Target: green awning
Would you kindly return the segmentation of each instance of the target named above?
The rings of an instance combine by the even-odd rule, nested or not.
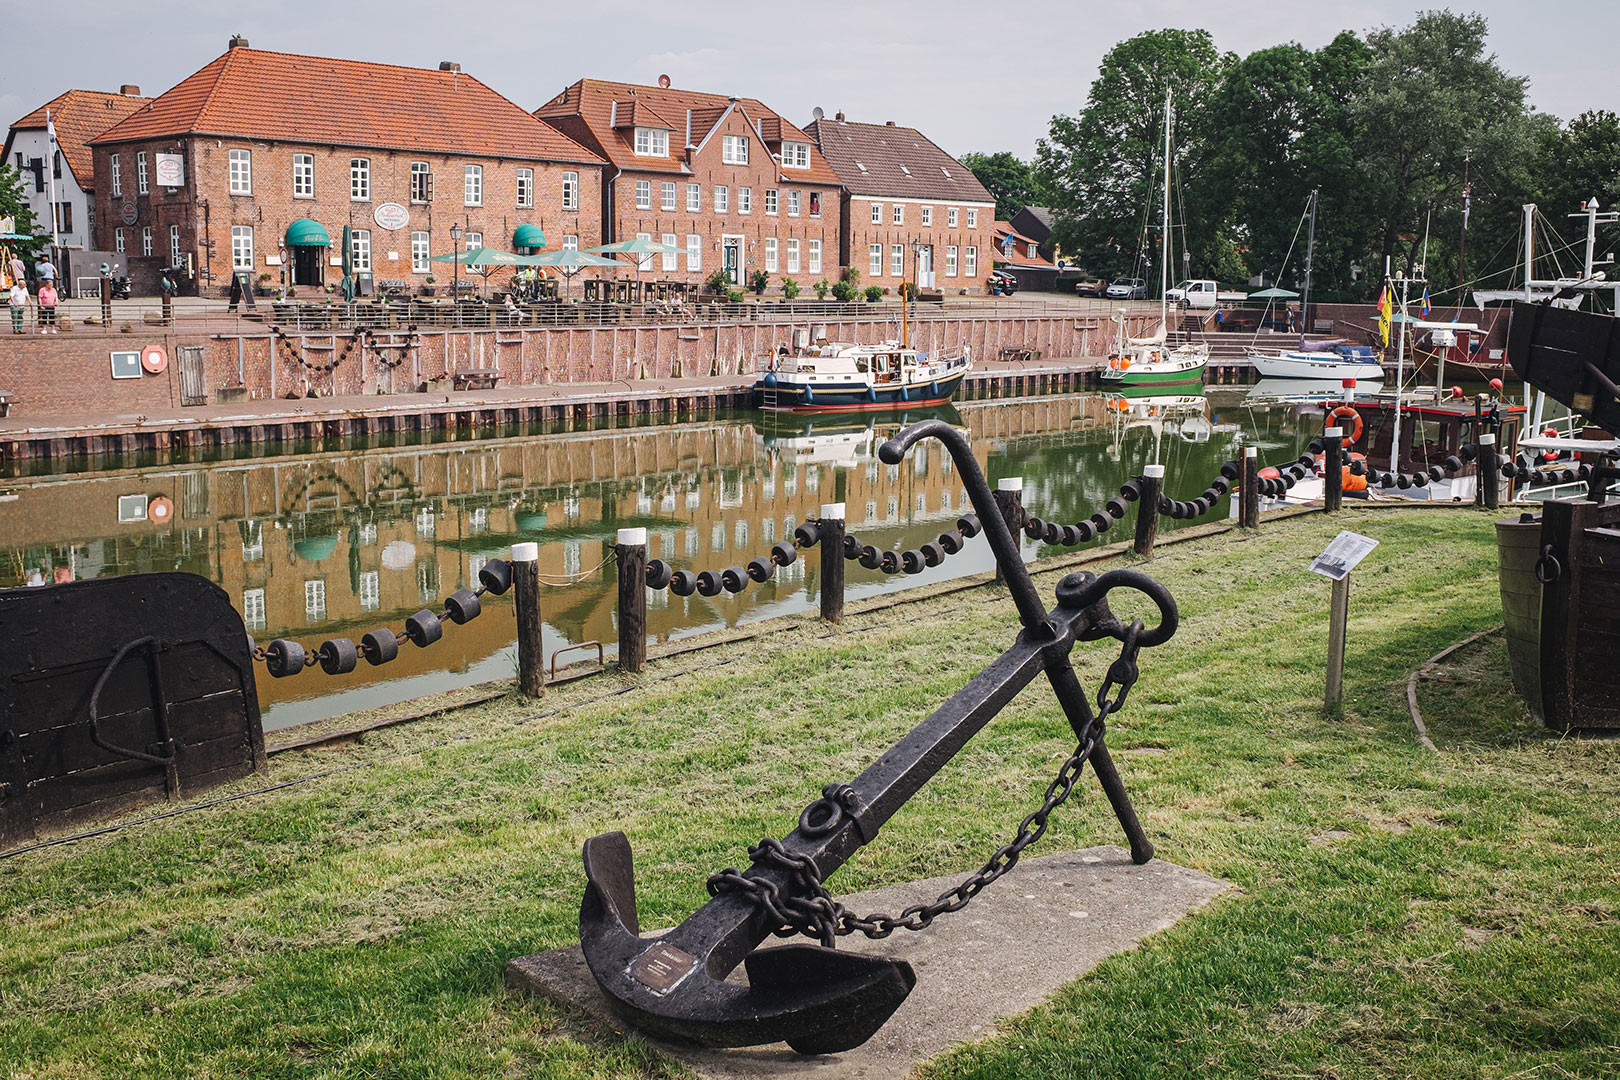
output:
[[[288,228],[286,234],[286,243],[291,246],[310,246],[327,247],[331,245],[331,239],[326,229],[319,223],[306,217],[292,223]]]
[[[539,249],[545,247],[547,242],[546,237],[542,229],[538,226],[526,223],[518,226],[515,230],[513,236],[513,244],[517,247],[525,247]]]

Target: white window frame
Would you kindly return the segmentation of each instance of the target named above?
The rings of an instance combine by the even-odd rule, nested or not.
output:
[[[799,217],[801,212],[801,192],[794,190],[789,190],[787,194],[787,216],[792,217]]]
[[[946,245],[945,272],[947,277],[954,277],[958,276],[958,249],[956,245]]]
[[[352,229],[351,234],[353,253],[353,267],[356,272],[372,272],[371,245],[371,231],[367,229]]]
[[[668,157],[668,131],[663,129],[636,126],[634,136],[634,152],[637,156],[660,157]]]
[[[897,226],[904,225],[904,205],[898,203],[893,205],[892,210],[892,224]]]
[[[482,231],[468,231],[463,234],[464,250],[470,251],[484,246]]]
[[[702,271],[702,237],[697,234],[688,234],[686,238],[686,244],[687,272]]]
[[[115,241],[115,251],[121,254],[126,252],[126,241],[124,228],[120,227],[116,227],[114,231]]]
[[[738,192],[738,213],[743,215],[752,214],[752,191],[751,187],[739,187]]]
[[[568,234],[563,237],[563,250],[578,250],[578,236],[574,234]]]
[[[963,248],[964,270],[964,275],[971,278],[977,276],[977,246],[970,245]]]
[[[181,265],[180,233],[180,227],[176,224],[170,224],[169,229],[170,266],[176,266]]]
[[[959,208],[955,207],[947,207],[947,227],[952,228],[958,227],[959,217]]]
[[[722,140],[722,160],[724,164],[735,165],[747,165],[749,161],[749,140],[746,136],[736,135],[723,135]]]
[[[817,274],[822,272],[822,240],[815,238],[810,238],[807,243],[807,260],[806,271],[811,274]]]
[[[231,227],[232,272],[251,272],[254,268],[254,244],[253,227],[237,225]],[[144,254],[150,255],[150,226],[143,229],[143,240]]]
[[[464,168],[464,205],[470,207],[479,207],[483,205],[483,165],[467,164]]]
[[[314,183],[314,156],[310,154],[294,153],[292,165],[292,198],[297,199],[311,199],[315,198]]]
[[[642,210],[651,210],[651,181],[647,179],[637,179],[634,183],[634,203],[636,208]]]
[[[516,173],[516,207],[523,209],[532,209],[534,205],[534,170],[530,168],[517,168]]]
[[[251,150],[234,148],[228,151],[228,190],[230,195],[247,196],[252,195],[252,177]]]
[[[380,608],[380,575],[378,571],[372,570],[362,572],[359,579],[359,595],[361,610],[366,612],[375,611]]]
[[[788,273],[798,273],[800,269],[800,240],[796,238],[787,238],[786,243],[786,267]]]
[[[677,183],[673,181],[662,181],[660,189],[660,210],[673,213],[677,208]]]
[[[425,204],[432,201],[432,173],[430,163],[421,161],[411,161],[410,166],[410,188],[409,192],[410,202],[414,204]]]
[[[324,579],[305,580],[305,615],[307,621],[313,622],[325,619],[327,615],[326,583]]]
[[[262,630],[266,628],[267,622],[265,598],[266,592],[265,588],[245,589],[243,593],[242,614],[245,628],[249,630]]]
[[[901,244],[892,244],[890,248],[890,276],[903,278],[905,271],[905,246]]]
[[[661,259],[661,270],[668,272],[675,272],[679,270],[679,263],[680,255],[678,251],[671,250],[664,253]],[[670,248],[678,248],[680,244],[679,237],[675,234],[662,234],[661,243]]]
[[[869,247],[869,277],[883,277],[883,245],[879,243],[871,243]]]
[[[355,157],[350,160],[350,195],[351,201],[370,201],[371,196],[370,171],[370,158]]]
[[[142,253],[143,257],[150,257],[153,251],[152,240],[152,233],[150,225],[142,228]]]
[[[115,197],[122,197],[120,160],[118,153],[110,154],[110,177],[111,195]]]
[[[651,269],[653,258],[652,254],[638,254],[636,258],[637,266],[638,271],[646,271]],[[650,243],[653,235],[649,232],[639,232],[635,235],[637,240],[645,241]]]
[[[778,239],[774,237],[768,237],[764,239],[765,247],[765,271],[774,273],[778,271]]]
[[[978,209],[969,208],[967,212],[967,228],[978,228]]]
[[[579,174],[575,171],[565,171],[562,175],[561,192],[562,210],[579,210]]]
[[[729,213],[729,187],[725,185],[713,185],[713,208],[715,213]]]
[[[430,234],[425,231],[413,231],[410,236],[411,269],[413,274],[425,274],[430,272],[431,241]]]
[[[764,200],[764,211],[767,216],[777,216],[779,207],[779,189],[766,189]]]
[[[808,143],[796,142],[784,142],[781,161],[782,168],[804,169],[808,170],[810,166],[810,148]]]
[[[880,225],[883,223],[883,204],[877,203],[871,204],[871,224]]]
[[[1026,243],[1026,255],[1030,258],[1039,258],[1039,249],[1037,244],[1033,243]]]
[[[147,152],[139,151],[136,156],[137,166],[137,194],[147,194],[149,190],[148,184],[147,161]]]
[[[933,222],[933,207],[924,205],[920,210],[921,222],[921,226],[932,226]]]

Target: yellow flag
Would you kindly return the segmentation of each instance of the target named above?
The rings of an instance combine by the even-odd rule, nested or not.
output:
[[[1378,304],[1379,317],[1378,322],[1380,334],[1384,346],[1388,347],[1392,320],[1392,299],[1387,284],[1382,291]]]

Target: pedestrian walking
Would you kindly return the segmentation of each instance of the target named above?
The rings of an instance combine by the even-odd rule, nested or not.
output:
[[[58,299],[58,293],[52,280],[41,280],[38,292],[38,318],[41,334],[57,334],[56,318]]]
[[[13,252],[8,261],[9,273],[14,283],[23,284],[26,288],[26,266],[21,256]]]
[[[24,334],[24,326],[27,308],[32,299],[23,281],[19,279],[14,281],[9,291],[9,302],[13,334]]]
[[[54,284],[56,277],[56,271],[54,266],[51,261],[50,257],[46,254],[41,260],[37,267],[37,276],[39,280],[43,282],[47,281]]]

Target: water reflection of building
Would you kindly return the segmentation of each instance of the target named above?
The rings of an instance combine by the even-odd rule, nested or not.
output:
[[[722,569],[763,553],[828,502],[845,502],[851,529],[879,548],[915,546],[947,527],[969,506],[955,466],[938,442],[921,443],[906,466],[877,462],[875,448],[900,422],[872,427],[851,446],[836,426],[825,434],[839,443],[839,465],[805,457],[751,416],[677,425],[604,428],[414,446],[360,447],[336,452],[18,480],[0,494],[0,586],[64,574],[80,577],[179,569],[209,577],[227,590],[257,639],[288,635],[310,643],[390,625],[476,581],[478,567],[519,540],[539,541],[542,576],[554,582],[592,570],[608,556],[618,527],[645,526],[651,554],[680,568]],[[1105,457],[1109,422],[1105,399],[1097,394],[962,404],[954,421],[966,428],[981,466],[994,475],[1024,474],[1029,505],[1089,508],[1118,490],[1120,466]],[[659,639],[768,615],[818,589],[819,553],[811,553],[764,585],[711,598],[649,594],[649,631]],[[343,688],[436,671],[466,672],[508,652],[513,631],[505,600],[489,599],[496,616],[453,628],[431,650],[406,650],[385,669],[359,668]],[[544,607],[548,650],[585,640],[614,641],[616,580],[610,564],[577,585],[547,589]],[[329,694],[337,681],[314,672],[295,679],[261,682],[261,701],[268,706]],[[876,583],[880,575],[849,565],[851,584]],[[788,440],[822,438],[820,427],[788,435]]]

